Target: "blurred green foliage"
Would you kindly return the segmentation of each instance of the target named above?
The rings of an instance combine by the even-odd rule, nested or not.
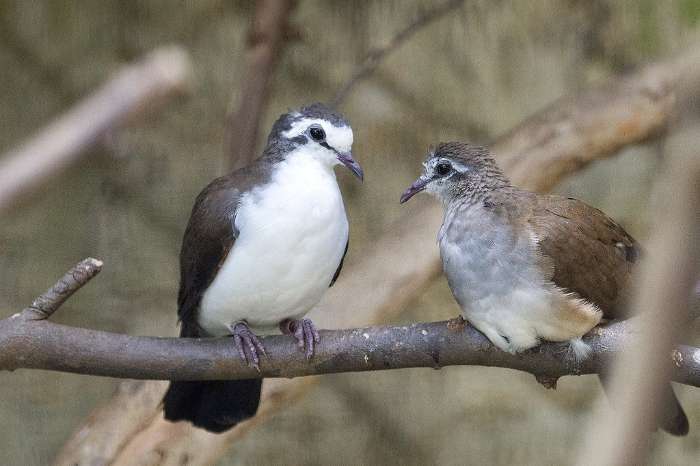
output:
[[[696,25],[700,17],[700,0],[682,0],[679,5],[681,16],[686,23],[690,25]]]

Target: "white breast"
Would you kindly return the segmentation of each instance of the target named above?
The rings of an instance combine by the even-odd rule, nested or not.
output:
[[[332,168],[311,158],[290,156],[276,168],[269,183],[245,195],[238,208],[235,225],[240,233],[233,247],[212,284],[203,295],[199,314],[200,324],[209,332],[215,335],[227,334],[230,323],[244,320],[259,331],[269,331],[285,318],[299,318],[308,312],[323,296],[342,258],[348,237],[348,224],[340,191]]]

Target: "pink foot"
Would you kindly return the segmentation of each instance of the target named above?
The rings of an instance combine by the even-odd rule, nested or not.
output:
[[[253,333],[245,322],[239,322],[235,324],[231,330],[235,345],[242,361],[250,366],[256,368],[259,372],[259,359],[258,352],[266,356],[266,352],[259,338]]]
[[[305,319],[296,320],[286,319],[280,323],[280,330],[287,335],[293,335],[297,340],[298,347],[305,350],[305,355],[308,361],[313,356],[315,344],[320,341],[320,336],[314,324],[310,319],[304,318]]]

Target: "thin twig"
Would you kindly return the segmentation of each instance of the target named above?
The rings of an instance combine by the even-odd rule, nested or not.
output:
[[[394,36],[382,47],[370,51],[364,59],[362,63],[357,67],[353,74],[337,92],[331,101],[330,105],[336,107],[342,104],[356,84],[370,75],[383,59],[397,49],[411,37],[433,21],[438,19],[462,4],[465,0],[448,0],[443,3],[426,11],[422,14],[414,21],[401,30]]]
[[[25,318],[32,320],[41,320],[49,318],[61,305],[83,286],[100,272],[102,268],[103,262],[93,258],[87,258],[80,262],[70,270],[50,288],[44,293],[35,299],[29,307],[25,308],[22,312]]]
[[[181,91],[187,82],[191,67],[186,53],[178,47],[167,47],[155,50],[138,63],[125,67],[110,81],[41,131],[20,147],[0,157],[0,211],[14,205],[22,195],[37,187],[49,177],[77,160],[87,149],[100,141],[110,131],[137,112],[148,108],[174,92]]]

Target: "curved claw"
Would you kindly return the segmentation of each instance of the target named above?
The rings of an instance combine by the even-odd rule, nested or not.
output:
[[[267,355],[263,345],[259,338],[253,333],[245,322],[239,322],[233,326],[232,331],[234,342],[240,358],[245,363],[259,371],[259,360],[258,352],[266,356]]]
[[[311,359],[314,353],[315,346],[320,340],[320,336],[314,324],[310,319],[305,318],[298,320],[285,320],[279,325],[283,333],[292,335],[296,338],[298,347],[303,350],[307,359]]]

